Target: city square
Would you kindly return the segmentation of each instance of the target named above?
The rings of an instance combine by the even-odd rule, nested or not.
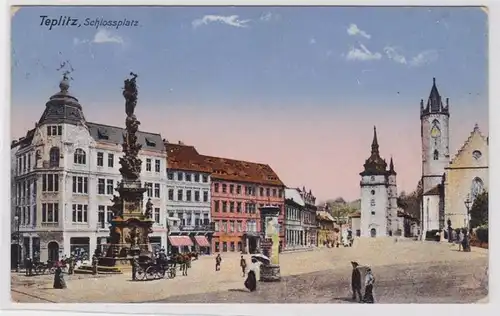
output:
[[[13,11],[13,82],[10,198],[10,264],[12,301],[22,303],[481,303],[488,298],[489,158],[487,60],[476,51],[484,52],[485,40],[462,27],[462,17],[451,19],[460,27],[444,32],[439,25],[426,26],[436,45],[448,38],[446,32],[470,37],[471,51],[452,49],[456,42],[447,43],[448,50],[427,49],[424,44],[410,40],[411,53],[391,44],[387,16],[408,18],[399,22],[410,31],[425,19],[441,19],[453,10],[462,14],[478,34],[486,33],[484,11],[479,8],[431,9],[413,8],[414,16],[403,8],[370,8],[378,22],[369,33],[353,22],[363,15],[346,7],[328,7],[323,11],[280,8],[220,8],[223,15],[212,15],[207,8],[151,8],[75,7],[73,22],[92,20],[97,29],[83,28],[74,34],[57,23],[58,7],[24,7]],[[320,45],[316,36],[306,41],[308,49],[317,49],[323,57],[302,59],[310,71],[302,72],[295,62],[301,54],[295,45],[304,40],[295,28],[306,25],[316,32],[324,31],[315,23],[316,17],[336,31],[337,40]],[[140,49],[158,44],[147,36],[158,26],[171,30],[165,34],[182,48],[147,49],[151,58],[145,58]],[[231,38],[238,54],[230,54],[214,44],[212,53],[200,54],[200,46],[224,37]],[[476,73],[455,68],[465,75],[450,75],[448,61],[454,58],[470,58]],[[115,17],[134,12],[134,23],[88,17],[104,12]],[[44,61],[26,54],[26,45],[43,51]],[[261,55],[248,53],[247,45],[263,40],[269,45],[257,45]],[[271,46],[297,54],[295,59],[286,54],[268,55]],[[50,23],[40,27],[26,22],[41,16]],[[370,51],[366,46],[380,37],[387,36]],[[332,55],[338,41],[344,41],[343,50]],[[248,74],[234,80],[233,70]],[[222,76],[215,78],[199,75],[216,72]],[[242,19],[231,10],[241,10]],[[286,33],[277,26],[291,27]]]
[[[11,294],[14,301],[24,303],[28,302],[45,303],[53,302],[76,303],[130,303],[134,302],[163,303],[355,303],[351,300],[350,279],[351,270],[350,261],[354,260],[372,267],[377,281],[374,293],[379,303],[474,303],[487,297],[487,282],[488,250],[475,247],[471,253],[459,252],[457,246],[446,243],[439,243],[404,240],[396,242],[392,239],[380,240],[371,240],[355,241],[353,248],[337,248],[281,254],[281,272],[283,280],[277,283],[259,283],[257,292],[251,293],[244,288],[239,266],[239,254],[224,254],[221,271],[216,272],[214,268],[215,262],[213,257],[202,257],[193,263],[188,276],[144,282],[137,281],[131,286],[131,273],[109,276],[84,276],[80,279],[68,279],[68,289],[62,290],[52,289],[52,278],[39,276],[28,278],[14,275],[13,278],[19,280],[19,284],[13,284]]]

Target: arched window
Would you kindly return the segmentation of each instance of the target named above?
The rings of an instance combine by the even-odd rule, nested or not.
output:
[[[58,147],[52,147],[50,150],[49,154],[50,158],[49,165],[51,167],[59,167],[60,153],[60,151]]]
[[[434,160],[438,160],[439,156],[439,154],[438,150],[434,150],[433,157]]]
[[[86,154],[84,150],[80,148],[77,148],[74,154],[74,163],[77,164],[86,164]]]
[[[476,199],[476,197],[484,191],[484,184],[482,180],[478,177],[477,177],[473,179],[471,187],[471,199],[473,203],[475,199]]]

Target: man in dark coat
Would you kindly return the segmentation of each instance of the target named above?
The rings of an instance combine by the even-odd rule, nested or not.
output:
[[[357,295],[359,301],[361,302],[362,298],[361,291],[361,274],[358,268],[359,264],[358,263],[353,261],[354,262],[351,262],[353,268],[352,273],[351,286],[352,284],[352,299],[355,300]]]
[[[220,269],[220,267],[222,259],[220,254],[218,254],[215,259],[216,260],[215,271],[219,271]]]
[[[240,266],[242,270],[242,276],[244,277],[246,273],[246,269],[247,265],[246,261],[242,255],[240,261]]]

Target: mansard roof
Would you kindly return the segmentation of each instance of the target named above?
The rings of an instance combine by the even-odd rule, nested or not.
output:
[[[123,143],[123,138],[126,132],[125,128],[101,124],[97,123],[87,122],[86,125],[88,128],[91,137],[95,140],[100,143],[121,144]],[[142,150],[145,150],[161,152],[165,151],[165,149],[162,138],[160,134],[138,131],[136,134],[138,143],[142,145]]]

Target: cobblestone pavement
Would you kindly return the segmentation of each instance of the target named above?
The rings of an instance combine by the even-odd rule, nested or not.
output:
[[[275,284],[261,284],[258,293],[245,293],[241,291],[243,287],[239,266],[239,254],[223,254],[222,268],[221,272],[214,272],[214,257],[203,257],[193,263],[188,276],[178,276],[174,279],[137,282],[131,281],[130,273],[104,277],[85,276],[78,279],[68,278],[68,290],[52,290],[52,279],[42,278],[33,278],[36,284],[24,285],[14,280],[11,289],[13,300],[19,302],[34,302],[45,301],[71,303],[104,303],[170,301],[175,302],[247,302],[271,302],[266,296],[273,294],[272,302],[335,302],[342,301],[348,291],[347,287],[351,260],[372,266],[377,277],[377,285],[376,294],[381,302],[403,302],[411,298],[415,302],[427,302],[425,298],[429,299],[457,302],[462,296],[464,301],[469,301],[476,296],[484,297],[486,292],[477,292],[487,264],[488,250],[475,248],[469,253],[458,252],[452,245],[428,242],[398,241],[383,238],[357,241],[352,248],[326,248],[313,251],[281,254],[280,259],[281,273],[284,278],[283,282]],[[388,286],[396,279],[400,281],[399,287]]]

